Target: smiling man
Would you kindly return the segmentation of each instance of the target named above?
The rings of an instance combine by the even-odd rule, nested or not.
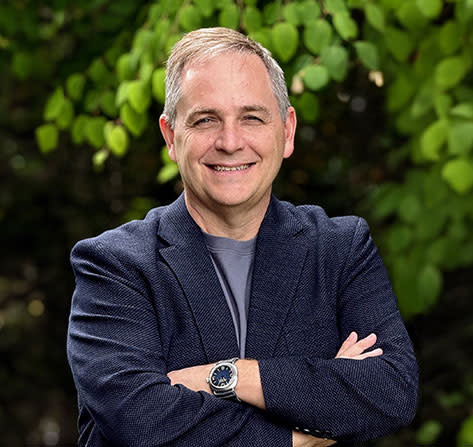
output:
[[[407,425],[414,415],[417,392],[417,368],[412,346],[399,313],[388,277],[365,222],[357,217],[328,218],[319,206],[293,206],[272,196],[272,184],[283,161],[293,153],[296,115],[289,103],[283,72],[266,49],[235,31],[215,27],[188,33],[174,48],[168,62],[165,109],[159,123],[171,157],[178,165],[185,191],[173,204],[151,210],[143,221],[135,221],[77,244],[71,257],[76,279],[68,337],[68,356],[78,392],[80,446],[282,446],[356,445]]]

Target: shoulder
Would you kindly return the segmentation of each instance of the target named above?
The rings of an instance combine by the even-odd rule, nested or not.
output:
[[[157,231],[160,220],[167,207],[164,206],[150,210],[144,219],[131,221],[112,229],[105,231],[99,235],[91,238],[84,239],[76,243],[71,252],[71,258],[72,262],[79,258],[92,256],[96,257],[107,256],[105,257],[120,259],[123,263],[128,259],[143,259],[146,253],[156,249],[157,239]]]
[[[312,236],[332,238],[349,238],[354,236],[355,234],[369,232],[368,224],[364,219],[358,216],[352,215],[329,217],[322,207],[315,205],[302,205],[296,206],[288,202],[279,201],[278,206],[283,207],[287,213],[290,213],[301,225],[305,234]]]

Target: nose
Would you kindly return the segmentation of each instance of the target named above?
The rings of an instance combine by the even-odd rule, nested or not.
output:
[[[243,149],[243,141],[241,129],[240,130],[238,124],[225,122],[222,126],[217,136],[215,143],[216,149],[224,151],[230,153]]]

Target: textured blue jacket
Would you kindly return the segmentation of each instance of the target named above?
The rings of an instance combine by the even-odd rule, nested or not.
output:
[[[343,445],[352,445],[383,435],[409,423],[414,415],[417,395],[417,367],[411,343],[402,320],[383,264],[363,219],[355,217],[328,218],[319,206],[296,207],[273,198],[258,234],[248,322],[247,357],[259,359],[262,384],[267,410],[263,411],[244,404],[220,399],[203,392],[196,393],[180,385],[172,387],[166,375],[168,371],[238,356],[238,348],[231,316],[200,229],[189,215],[182,196],[171,205],[151,210],[143,221],[134,221],[96,237],[79,242],[73,249],[71,259],[76,278],[68,337],[68,356],[78,393],[80,446],[118,446],[291,447],[291,427],[307,428],[315,435],[335,438]],[[342,342],[354,329],[362,338],[375,331],[384,355],[360,361],[334,358]]]

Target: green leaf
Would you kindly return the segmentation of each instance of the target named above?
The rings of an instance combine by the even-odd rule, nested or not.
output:
[[[112,124],[109,131],[105,133],[105,138],[107,145],[115,156],[121,157],[125,154],[128,148],[129,144],[129,140],[128,135],[125,129],[121,126],[116,126]]]
[[[287,3],[283,8],[282,13],[284,18],[287,22],[297,26],[301,23],[302,19],[299,14],[299,4],[297,3]]]
[[[442,60],[435,68],[435,80],[437,85],[442,88],[447,89],[452,87],[458,84],[462,79],[466,73],[467,66],[466,68],[465,60],[461,57],[451,57]]]
[[[359,41],[354,43],[355,48],[359,59],[360,59],[364,66],[371,70],[377,70],[379,67],[379,60],[377,47],[373,43],[364,41]]]
[[[54,124],[44,124],[36,129],[35,133],[37,142],[41,152],[45,154],[50,152],[57,148],[59,132],[57,128]]]
[[[104,62],[101,58],[96,58],[92,63],[88,71],[89,76],[93,81],[95,83],[99,85],[104,85],[108,83],[110,78],[110,73],[107,68]]]
[[[342,13],[347,12],[347,8],[343,0],[325,0],[324,4],[327,11],[328,12],[332,14]]]
[[[435,96],[434,100],[434,104],[435,110],[439,118],[446,118],[449,113],[450,109],[452,105],[452,99],[448,94],[440,93]]]
[[[139,74],[138,78],[144,82],[146,83],[150,82],[154,69],[154,64],[149,62],[145,62],[147,63],[142,63],[139,70]]]
[[[84,130],[85,132],[85,137],[89,144],[96,148],[96,149],[100,149],[105,143],[104,132],[104,127],[106,123],[106,119],[102,117],[94,117],[88,119]]]
[[[117,107],[121,106],[128,100],[129,90],[130,85],[131,81],[123,81],[119,86],[117,90],[115,102]]]
[[[411,98],[415,91],[416,86],[412,81],[409,76],[401,72],[398,75],[394,82],[389,85],[388,88],[387,106],[389,111],[396,111],[400,109],[406,105]]]
[[[468,160],[457,158],[446,163],[442,170],[442,176],[447,183],[458,193],[463,194],[469,191],[473,185],[473,163]]]
[[[457,438],[457,447],[465,447],[473,444],[473,415],[468,417],[463,421],[459,432]]]
[[[144,113],[150,105],[151,97],[151,93],[149,85],[142,81],[138,80],[136,81],[131,81],[129,85],[128,92],[128,100],[131,106],[140,114]]]
[[[309,89],[314,90],[319,90],[327,85],[329,81],[329,74],[328,70],[325,66],[319,65],[310,65],[303,70],[302,75],[305,84]]]
[[[96,152],[95,152],[92,159],[94,168],[98,170],[102,169],[104,164],[110,153],[109,152],[106,148],[104,148],[100,150]]]
[[[413,42],[410,37],[406,32],[393,28],[387,28],[385,34],[384,34],[386,46],[393,56],[400,62],[406,62],[409,56],[413,49]]]
[[[320,114],[319,104],[318,99],[313,93],[309,92],[304,92],[297,100],[297,109],[300,113],[304,121],[312,124],[316,122]]]
[[[233,0],[215,0],[215,5],[217,9],[223,9],[230,4],[233,4]]]
[[[120,109],[120,118],[130,132],[135,136],[140,136],[146,127],[147,121],[147,115],[138,113],[126,102]]]
[[[271,25],[272,25],[280,19],[281,15],[282,8],[281,5],[281,0],[277,0],[269,3],[264,6],[263,13],[264,20],[266,24]]]
[[[314,54],[317,55],[321,52],[322,49],[330,45],[332,38],[332,28],[326,20],[322,19],[318,19],[318,20],[307,23],[304,31],[303,38],[305,46]]]
[[[400,253],[408,248],[412,241],[413,237],[413,233],[411,228],[405,225],[401,225],[394,225],[387,231],[386,238],[387,236],[386,243],[388,248],[390,252],[395,254]]]
[[[162,167],[159,172],[157,177],[157,181],[162,184],[168,182],[177,176],[179,172],[177,164],[173,163],[174,164],[167,164]]]
[[[366,3],[365,10],[366,18],[369,24],[375,29],[380,32],[384,32],[385,28],[385,18],[383,10],[379,6],[374,3]]]
[[[232,29],[236,29],[239,27],[240,17],[240,10],[236,5],[232,3],[224,7],[220,13],[219,18],[219,26]]]
[[[162,104],[164,104],[165,100],[165,80],[166,72],[165,68],[159,68],[154,71],[152,78],[152,93],[156,100]]]
[[[442,207],[439,207],[436,203],[436,206],[430,209],[424,209],[420,215],[415,223],[415,228],[416,238],[420,240],[430,240],[434,238],[439,236],[445,223],[447,216]],[[439,183],[444,184],[444,181]]]
[[[465,24],[470,21],[473,17],[473,0],[461,0],[456,2],[455,9],[455,16],[459,23]]]
[[[348,68],[348,62],[349,58],[347,50],[343,47],[339,46],[331,46],[323,49],[321,53],[321,60],[324,66],[326,67],[331,78],[337,81],[343,81],[346,76]]]
[[[272,27],[272,40],[274,49],[276,53],[279,57],[282,62],[287,62],[293,57],[296,52],[298,45],[298,38],[299,40],[298,32],[295,26],[289,23],[278,23]]]
[[[422,13],[417,6],[416,1],[404,1],[401,5],[397,10],[396,14],[399,21],[403,26],[409,30],[414,31],[424,28],[428,24],[428,20]]]
[[[335,14],[333,18],[333,22],[334,26],[338,33],[343,39],[348,40],[356,38],[358,34],[358,28],[356,22],[353,20],[348,12],[342,12]]]
[[[449,126],[448,139],[448,145],[449,153],[456,155],[466,155],[473,147],[473,122],[463,121],[455,121]]]
[[[438,17],[442,11],[443,7],[442,0],[416,0],[416,6],[421,12],[424,16],[430,19],[434,19]]]
[[[459,104],[451,109],[450,112],[451,116],[463,118],[468,119],[473,119],[473,102],[465,102],[467,103],[463,103]]]
[[[440,151],[446,140],[447,139],[448,123],[445,119],[440,119],[429,126],[423,133],[421,137],[421,150],[424,157],[429,160],[436,161],[440,159]]]
[[[88,120],[88,116],[84,115],[80,115],[75,118],[72,127],[71,134],[72,140],[74,144],[78,145],[83,143],[85,139],[85,130]]]
[[[65,100],[64,93],[62,87],[58,87],[53,93],[48,100],[45,107],[44,114],[44,119],[48,121],[51,120],[55,120],[60,114],[62,110],[63,104]]]
[[[119,82],[120,81],[130,80],[134,78],[135,71],[132,63],[132,59],[129,53],[124,53],[126,54],[121,55],[118,60],[116,66],[116,71]]]
[[[66,91],[69,97],[76,101],[80,100],[82,96],[84,87],[86,80],[85,76],[80,73],[76,73],[69,76],[66,81]]]
[[[154,35],[153,31],[146,27],[142,27],[144,28],[139,28],[134,37],[132,47],[136,54],[141,54],[145,51],[150,47],[153,40]],[[133,56],[133,50],[132,52],[132,58]]]
[[[444,54],[448,55],[452,54],[456,52],[460,46],[462,41],[462,35],[459,31],[457,22],[451,20],[443,24],[439,32],[438,37],[438,43],[439,47]]]
[[[411,108],[411,114],[412,118],[416,119],[421,117],[425,115],[433,107],[434,103],[435,90],[431,82],[425,82],[415,96]]]
[[[188,32],[201,27],[202,19],[199,9],[196,6],[187,4],[180,9],[178,13],[178,18],[179,24],[184,31]]]
[[[312,21],[316,20],[320,17],[321,13],[321,9],[317,2],[316,2],[310,0],[299,3],[299,14],[303,23],[306,25]]]
[[[419,298],[423,304],[425,309],[431,307],[437,300],[442,289],[442,274],[436,265],[426,264],[418,276],[417,287]]]
[[[421,204],[417,196],[411,194],[404,197],[401,201],[398,212],[400,217],[404,222],[409,223],[415,223],[422,211]]]
[[[59,115],[56,119],[56,123],[59,129],[63,130],[68,129],[71,125],[74,118],[74,108],[72,102],[67,98],[65,98]]]
[[[212,14],[214,10],[215,5],[213,0],[194,0],[195,5],[197,6],[200,12],[204,17],[209,18]]]
[[[262,25],[262,16],[258,9],[251,6],[249,6],[244,9],[242,17],[243,25],[248,32],[252,32],[256,31],[260,29]]]
[[[31,74],[34,66],[34,60],[31,54],[24,51],[20,51],[13,54],[12,69],[14,74],[15,73],[18,78],[22,80],[26,80]]]
[[[84,99],[84,108],[87,112],[92,113],[96,113],[98,108],[99,108],[101,99],[101,91],[97,89],[93,89],[88,91],[87,92]]]
[[[115,102],[115,94],[110,90],[106,90],[101,97],[100,106],[103,112],[108,116],[112,118],[115,118],[118,114],[118,110],[117,106]]]
[[[266,27],[258,30],[249,34],[248,36],[253,40],[259,43],[264,47],[269,50],[272,51],[272,32],[271,28],[266,28]]]
[[[380,0],[380,5],[386,10],[397,10],[400,6],[404,0]]]

